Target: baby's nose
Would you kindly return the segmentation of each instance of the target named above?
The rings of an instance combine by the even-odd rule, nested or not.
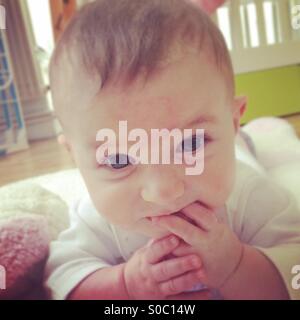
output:
[[[170,170],[159,170],[161,171],[150,174],[144,187],[141,192],[141,195],[144,201],[151,202],[161,206],[168,207],[173,207],[174,201],[183,196],[185,189],[183,181],[177,177],[175,173]]]

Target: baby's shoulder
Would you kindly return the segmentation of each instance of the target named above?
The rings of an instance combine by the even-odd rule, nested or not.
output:
[[[278,188],[281,189],[280,192],[281,194],[283,190],[273,181],[271,179],[266,172],[256,170],[256,169],[242,161],[237,161],[236,166],[235,176],[235,180],[233,188],[231,193],[226,203],[227,207],[233,212],[238,211],[241,213],[240,211],[247,208],[250,202],[255,202],[255,199],[265,197],[265,203],[268,204],[273,196],[270,195],[278,193]]]
[[[270,180],[266,172],[255,169],[254,167],[242,161],[237,160],[236,162],[235,179],[234,185],[232,193],[233,196],[239,197],[243,194],[250,191],[253,186],[254,185],[261,184],[266,182]]]
[[[238,162],[236,168],[236,176],[233,190],[227,201],[227,207],[233,216],[243,217],[249,215],[252,217],[263,213],[264,217],[270,216],[285,210],[290,207],[294,207],[295,200],[291,193],[273,180],[271,178],[266,172],[259,172],[252,167],[242,162]]]

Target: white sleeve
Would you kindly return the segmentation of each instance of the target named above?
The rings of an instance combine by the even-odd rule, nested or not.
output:
[[[50,246],[49,258],[46,264],[45,273],[45,285],[53,299],[65,299],[70,292],[85,278],[92,273],[99,269],[117,264],[120,259],[118,255],[118,250],[112,236],[111,231],[107,223],[97,214],[91,211],[89,207],[85,206],[81,207],[78,203],[70,209],[70,227],[61,233],[57,240],[52,242]]]
[[[253,246],[260,250],[266,257],[272,261],[280,273],[288,291],[291,299],[300,299],[300,290],[297,290],[292,287],[292,280],[295,275],[292,274],[292,268],[296,265],[300,265],[300,211],[297,205],[296,200],[289,192],[272,181],[262,177],[253,178],[249,184],[245,193],[247,198],[241,199],[236,214],[241,216],[235,219],[236,221],[241,220],[235,225],[239,228],[235,231],[243,242]]]

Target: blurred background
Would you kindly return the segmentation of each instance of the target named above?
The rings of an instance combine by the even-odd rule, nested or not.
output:
[[[57,40],[73,14],[89,0],[0,0],[0,113],[0,186],[18,180],[74,167],[71,157],[57,141],[60,128],[53,112],[48,76],[48,63]],[[230,0],[218,9],[212,18],[223,32],[232,56],[236,77],[236,94],[248,95],[249,99],[248,109],[242,120],[243,124],[260,117],[269,116],[284,117],[295,127],[300,138],[300,0]]]

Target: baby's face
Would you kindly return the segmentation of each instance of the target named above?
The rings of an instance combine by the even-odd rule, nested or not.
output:
[[[91,105],[81,110],[76,110],[70,119],[70,129],[67,135],[75,160],[85,181],[91,197],[97,209],[113,224],[152,237],[159,237],[169,233],[152,225],[150,218],[164,214],[174,214],[195,201],[211,209],[216,209],[224,205],[232,189],[235,176],[234,140],[239,118],[239,107],[233,98],[228,97],[228,90],[223,77],[204,55],[189,54],[169,66],[144,86],[139,82],[127,89],[109,87],[98,94],[92,101]],[[119,120],[127,120],[129,130],[139,128],[143,129],[150,135],[151,129],[175,128],[184,129],[205,129],[204,170],[201,175],[186,175],[186,164],[147,164],[129,165],[120,169],[98,164],[96,157],[96,150],[100,143],[96,141],[96,133],[102,128],[112,128],[118,137]],[[197,119],[207,119],[203,122],[197,122]],[[129,141],[128,148],[135,143]]]

